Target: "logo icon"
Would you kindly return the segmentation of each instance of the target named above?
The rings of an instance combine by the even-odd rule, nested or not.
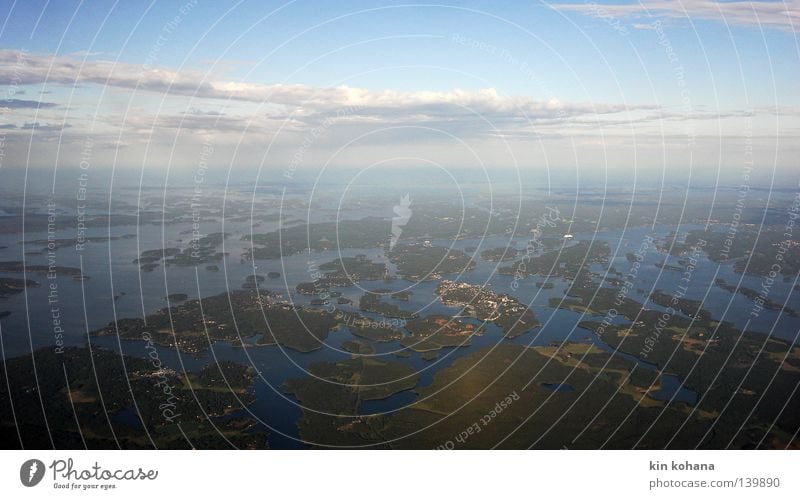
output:
[[[412,201],[409,194],[407,194],[401,198],[399,204],[394,206],[393,210],[396,216],[392,218],[391,236],[389,248],[391,250],[396,244],[402,232],[402,228],[407,224],[413,212],[410,208],[410,205]]]
[[[33,487],[39,484],[43,478],[45,473],[45,466],[43,462],[37,459],[30,459],[23,463],[20,469],[20,479],[23,485],[27,487]]]

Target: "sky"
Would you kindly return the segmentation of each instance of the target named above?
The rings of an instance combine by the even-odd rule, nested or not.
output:
[[[368,1],[213,2],[198,0],[147,2],[2,0],[0,12],[0,170],[92,167],[131,170],[195,169],[205,161],[230,171],[261,169],[290,179],[293,172],[325,166],[363,168],[378,164],[434,164],[449,168],[515,168],[528,172],[559,168],[617,175],[695,171],[733,183],[752,167],[767,179],[799,171],[800,95],[796,88],[800,75],[800,1],[656,0],[600,2],[479,1],[446,3]]]

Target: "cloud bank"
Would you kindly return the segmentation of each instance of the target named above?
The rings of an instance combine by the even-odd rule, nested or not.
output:
[[[668,148],[675,163],[688,159],[687,129],[708,152],[707,156],[719,155],[720,143],[741,141],[741,124],[725,128],[722,124],[771,115],[773,124],[753,139],[760,151],[782,151],[797,138],[786,136],[787,127],[774,123],[776,118],[796,120],[796,109],[719,110],[696,105],[690,109],[649,104],[568,101],[502,95],[495,89],[435,91],[374,90],[349,86],[326,87],[237,81],[193,69],[177,69],[83,58],[75,55],[39,54],[16,50],[0,50],[0,85],[8,85],[7,95],[48,94],[48,102],[8,98],[0,103],[0,126],[7,152],[5,164],[68,162],[80,157],[89,141],[98,158],[108,150],[105,160],[138,164],[183,162],[190,166],[200,143],[214,142],[218,160],[253,165],[264,161],[280,166],[291,162],[301,150],[306,163],[324,163],[341,145],[352,143],[348,152],[339,156],[347,164],[367,163],[384,154],[422,155],[463,163],[474,160],[476,150],[488,163],[505,164],[523,157],[528,162],[573,161],[583,153],[593,162],[604,156],[621,163],[641,160],[636,148],[644,148],[640,157],[663,159]],[[36,142],[36,158],[27,157],[30,143]],[[474,149],[456,153],[465,144]]]
[[[350,119],[360,117],[366,120],[391,122],[456,120],[478,116],[490,122],[546,119],[556,117],[565,118],[584,115],[612,114],[653,107],[584,102],[561,102],[555,99],[537,100],[526,97],[501,96],[492,88],[475,91],[454,90],[446,92],[423,91],[405,92],[390,90],[376,91],[348,86],[320,87],[298,84],[264,84],[210,79],[210,75],[194,70],[178,70],[107,61],[81,60],[71,56],[23,53],[13,50],[0,50],[0,85],[61,85],[70,86],[92,84],[122,89],[156,93],[165,96],[181,96],[202,99],[259,103],[276,115],[281,113],[312,121],[345,111]],[[16,101],[16,107],[37,107],[34,101]]]

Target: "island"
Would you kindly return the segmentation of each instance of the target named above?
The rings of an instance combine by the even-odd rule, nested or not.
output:
[[[284,391],[295,396],[303,407],[302,416],[298,424],[301,436],[311,445],[322,443],[336,445],[336,441],[345,445],[353,443],[352,438],[368,426],[368,417],[359,414],[360,408],[363,402],[386,399],[397,393],[413,389],[418,384],[419,376],[413,368],[402,363],[385,361],[362,357],[335,363],[325,362],[311,364],[309,369],[311,376],[288,380],[284,386]]]
[[[472,270],[476,265],[469,255],[459,250],[430,245],[425,243],[412,243],[410,244],[400,244],[394,247],[389,254],[389,258],[397,267],[398,273],[407,280],[416,282],[425,280],[427,281],[440,279],[443,275],[452,274],[460,274]]]
[[[16,294],[24,292],[26,288],[32,288],[40,286],[35,280],[0,277],[0,299],[5,299]]]
[[[439,350],[443,348],[469,346],[473,335],[478,333],[478,329],[472,324],[467,323],[458,319],[441,315],[432,315],[412,320],[406,324],[406,329],[412,334],[403,338],[400,343],[407,348],[419,352],[423,352]]]
[[[514,338],[531,330],[539,324],[530,308],[522,304],[516,299],[509,295],[495,293],[482,286],[443,280],[435,291],[445,305],[461,307],[460,316],[473,317],[484,322],[492,322],[501,328],[505,337]]]
[[[322,309],[299,307],[273,300],[267,292],[235,291],[197,300],[190,300],[182,304],[160,310],[147,316],[146,320],[139,318],[122,319],[90,333],[94,336],[118,336],[124,340],[141,341],[146,334],[157,345],[176,348],[194,354],[205,352],[213,341],[225,341],[240,347],[251,346],[244,341],[248,338],[255,338],[255,346],[278,344],[302,352],[309,352],[320,348],[330,332],[336,328],[340,322],[333,313]]]
[[[389,292],[388,290],[376,290],[373,292],[367,292],[362,295],[359,302],[359,307],[362,311],[377,313],[389,318],[409,319],[417,317],[417,313],[401,309],[398,305],[383,301],[382,296]]]

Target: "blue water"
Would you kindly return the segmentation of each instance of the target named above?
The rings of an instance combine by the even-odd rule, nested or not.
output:
[[[142,430],[143,426],[139,418],[136,410],[134,406],[130,406],[120,411],[112,417],[112,421],[122,423],[134,429],[138,430]]]
[[[648,395],[656,400],[678,402],[684,402],[692,406],[697,402],[698,394],[681,386],[682,384],[678,376],[665,374],[660,375],[660,389],[656,391],[651,391]]]
[[[137,239],[123,239],[106,243],[88,243],[82,253],[84,270],[92,279],[81,282],[64,275],[50,281],[40,274],[27,276],[41,285],[0,302],[0,311],[12,312],[0,322],[5,356],[12,357],[55,342],[48,298],[51,283],[57,286],[58,298],[56,305],[67,345],[84,345],[87,331],[99,328],[118,318],[141,317],[167,305],[162,297],[172,293],[186,293],[189,297],[208,296],[240,288],[246,276],[253,273],[281,272],[281,278],[264,280],[259,289],[283,294],[298,304],[305,305],[313,298],[294,293],[296,283],[311,280],[308,262],[310,257],[318,265],[338,257],[364,253],[374,260],[383,257],[380,247],[295,255],[274,261],[244,262],[240,257],[250,244],[240,238],[251,231],[249,221],[226,223],[225,229],[230,235],[219,250],[228,252],[217,273],[191,267],[162,267],[144,274],[132,262],[142,250],[185,245],[189,224],[179,224],[165,228],[157,225],[127,226],[88,230],[87,236],[138,234],[138,241],[148,241],[137,246]],[[476,268],[460,277],[473,284],[485,284],[498,293],[508,293],[532,307],[542,326],[513,340],[503,340],[496,326],[489,324],[464,347],[443,349],[438,358],[427,362],[417,352],[404,359],[394,355],[400,347],[397,343],[376,343],[375,358],[408,364],[418,372],[421,387],[430,386],[436,373],[475,351],[509,341],[526,347],[569,341],[593,342],[607,351],[613,351],[587,331],[576,326],[582,320],[603,320],[598,317],[548,307],[549,298],[562,298],[570,283],[561,279],[549,279],[556,287],[542,290],[535,285],[545,279],[536,276],[520,281],[519,289],[512,291],[512,277],[496,275],[497,268],[511,262],[487,262],[477,256],[485,249],[508,244],[508,237],[437,242],[460,249],[476,246]],[[310,353],[299,353],[276,346],[238,349],[223,343],[213,343],[209,352],[194,356],[159,347],[162,362],[178,370],[193,370],[220,360],[231,360],[253,366],[259,374],[254,389],[257,401],[240,412],[255,416],[270,433],[269,442],[274,448],[302,448],[296,424],[301,412],[296,400],[282,391],[286,379],[305,376],[313,362],[335,362],[351,357],[340,349],[341,342],[354,338],[345,327],[329,336],[324,348]],[[750,318],[750,331],[770,332],[777,337],[793,341],[800,319],[783,316],[766,309],[756,319],[749,316],[754,303],[742,295],[734,295],[713,285],[714,277],[759,290],[761,279],[734,273],[732,262],[719,265],[704,258],[693,274],[687,297],[700,300],[708,293],[705,307],[718,319],[728,320],[741,329]],[[342,312],[356,312],[358,300],[365,290],[388,289],[394,292],[407,289],[413,293],[408,303],[384,297],[389,302],[419,314],[458,314],[459,308],[444,305],[433,296],[437,282],[412,283],[401,279],[390,281],[362,281],[359,286],[339,288],[343,296],[352,300],[355,305],[336,305]],[[652,248],[646,255],[629,296],[643,302],[652,290],[661,289],[669,292],[679,286],[682,273],[655,267],[668,257]],[[607,241],[616,255],[609,263],[624,275],[631,266],[624,254],[636,251],[643,237],[651,233],[649,227],[601,232],[593,237]],[[29,264],[47,265],[46,255],[23,255],[39,246],[18,244],[19,235],[0,235],[0,261],[26,259]],[[411,389],[380,401],[362,402],[360,414],[391,413],[416,401],[417,393]],[[680,387],[680,379],[668,374],[660,375],[661,388],[649,395],[655,399],[696,403],[697,394]],[[132,341],[119,343],[115,337],[91,338],[92,345],[141,357],[146,354],[143,343]],[[56,251],[58,266],[80,266],[79,254],[69,247]],[[792,283],[778,280],[773,285],[772,296],[783,297],[792,292]],[[614,352],[644,368],[656,370],[654,366],[628,355]],[[46,232],[26,234],[26,240],[47,239]],[[271,231],[277,224],[263,223],[256,232]],[[123,411],[121,421],[134,426],[136,421]],[[75,237],[74,231],[58,231],[58,238]],[[525,247],[525,238],[510,239],[520,247]],[[667,235],[672,228],[658,228],[657,235]],[[553,389],[560,391],[570,384],[565,380]],[[594,272],[605,274],[604,266],[592,266]],[[22,277],[16,273],[0,273],[0,277]],[[212,223],[205,232],[220,231]],[[380,319],[379,315],[357,312],[365,316]],[[593,236],[577,235],[576,240],[589,239]],[[700,227],[684,226],[682,231]],[[462,319],[479,325],[474,319]],[[84,296],[87,306],[84,318]]]

